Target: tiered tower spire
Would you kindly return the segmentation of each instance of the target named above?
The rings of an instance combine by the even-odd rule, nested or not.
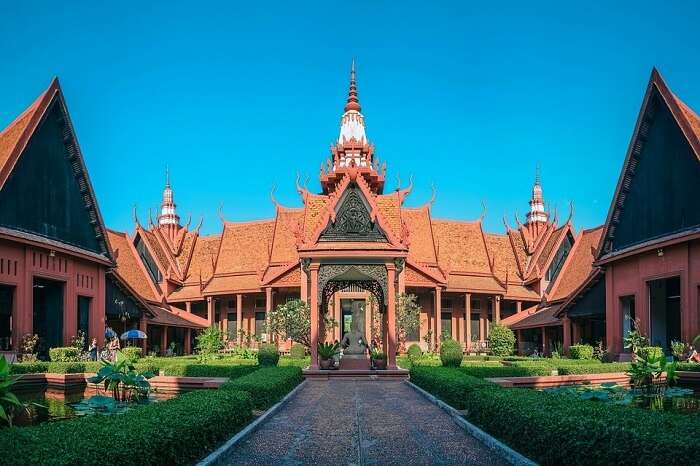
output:
[[[548,221],[548,215],[545,209],[544,201],[540,177],[540,168],[538,163],[536,170],[535,181],[533,186],[531,200],[529,201],[530,209],[526,216],[526,224],[532,224],[540,222],[545,223]]]
[[[338,143],[342,144],[353,140],[358,143],[364,143],[367,141],[365,131],[364,117],[361,112],[361,107],[357,92],[356,77],[355,62],[353,59],[351,67],[349,90],[344,112],[341,118],[341,125]]]
[[[166,166],[166,183],[164,188],[160,214],[158,217],[158,224],[161,226],[167,226],[171,225],[177,228],[179,228],[180,217],[176,214],[176,205],[174,202],[173,193],[170,182],[168,169]]]

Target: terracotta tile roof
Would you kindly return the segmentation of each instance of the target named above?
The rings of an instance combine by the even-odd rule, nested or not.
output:
[[[540,299],[540,295],[534,290],[524,285],[516,284],[512,284],[508,283],[505,294],[505,299],[519,299],[537,301]]]
[[[517,260],[523,273],[524,273],[527,267],[528,257],[527,247],[519,230],[515,230],[509,229],[508,234],[512,244],[514,253]]]
[[[154,260],[156,260],[160,269],[164,274],[170,267],[167,256],[166,257],[167,252],[163,250],[153,232],[145,229],[139,229],[139,233],[146,242],[149,248],[152,253]]]
[[[516,257],[512,247],[510,238],[506,235],[490,234],[485,234],[486,242],[489,252],[494,264],[493,269],[494,274],[502,281],[505,282],[506,278],[510,281],[518,280],[522,280],[519,271]]]
[[[489,292],[500,293],[504,292],[503,287],[492,277],[484,276],[462,275],[450,274],[447,281],[448,288],[455,290],[460,290],[464,289],[469,290]]]
[[[252,272],[261,273],[267,267],[273,231],[275,224],[274,220],[236,223],[226,222],[223,233],[216,266],[216,274],[227,273]]]
[[[320,195],[308,194],[305,201],[304,221],[303,228],[304,238],[309,239],[316,231],[326,209],[328,201],[328,196]]]
[[[386,222],[394,235],[399,236],[401,232],[401,225],[402,215],[401,202],[397,191],[390,194],[376,196],[375,200],[379,211],[382,217]]]
[[[444,220],[433,220],[432,225],[438,252],[438,261],[441,267],[453,272],[457,271],[464,272],[491,273],[483,239],[480,222],[467,222]]]
[[[586,280],[593,270],[592,266],[596,253],[595,248],[597,248],[603,231],[603,225],[599,227],[581,232],[581,233],[566,261],[553,290],[553,295],[549,301],[558,301],[566,298],[573,292]]]
[[[277,285],[282,284],[286,284],[294,286],[300,286],[301,279],[301,275],[299,263],[297,262],[290,264],[269,267],[265,273],[261,281],[263,284],[267,284],[271,283]]]
[[[203,299],[203,294],[200,288],[199,284],[193,284],[189,285],[186,285],[171,293],[167,298],[168,301],[175,302],[191,300],[199,300]]]
[[[295,233],[304,216],[304,209],[296,209],[278,208],[274,229],[274,236],[272,242],[272,250],[270,258],[270,263],[281,263],[298,262],[299,259],[297,251],[297,240]]]
[[[118,232],[107,229],[108,240],[112,248],[116,265],[114,271],[137,293],[144,299],[150,301],[158,301],[149,283],[150,279],[143,270],[140,261],[141,259],[134,254],[134,250],[129,245],[129,239],[126,233]]]
[[[194,231],[189,231],[185,233],[180,250],[176,258],[177,265],[186,277],[186,273],[191,255],[194,249],[195,243],[199,234]]]
[[[514,330],[561,325],[561,320],[554,316],[559,309],[559,305],[553,305],[537,309],[533,307],[518,314],[515,314],[506,318],[501,321],[501,324],[505,325]]]
[[[205,288],[204,293],[209,294],[229,292],[240,291],[258,290],[260,287],[260,279],[258,275],[254,274],[246,274],[244,275],[237,275],[221,277],[215,277],[209,282]]]
[[[212,235],[208,236],[200,236],[195,243],[192,256],[191,262],[185,278],[186,283],[199,283],[200,275],[203,282],[205,282],[213,275],[213,265],[217,258],[221,237],[220,235]]]
[[[49,90],[46,90],[23,112],[0,133],[0,171],[5,165],[16,148],[35,114],[39,109],[44,98]]]
[[[419,263],[426,263],[433,264],[437,263],[433,234],[430,216],[428,207],[414,209],[402,209],[402,216],[409,230],[409,259]]]
[[[565,224],[557,229],[550,235],[537,258],[536,263],[541,273],[544,273],[546,268],[548,265],[551,258],[555,253],[559,243],[562,238],[569,230],[569,225]]]
[[[157,305],[151,305],[150,307],[153,317],[149,318],[149,324],[156,325],[162,325],[187,328],[208,328],[208,321],[197,316],[170,306],[165,307]]]

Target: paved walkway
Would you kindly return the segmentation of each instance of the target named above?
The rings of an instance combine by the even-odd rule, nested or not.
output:
[[[407,384],[397,381],[353,381],[343,380],[311,381],[274,416],[266,421],[249,437],[232,451],[224,462],[233,465],[328,465],[448,465],[459,464],[500,465],[506,463],[480,442],[466,433],[442,410],[426,400]]]

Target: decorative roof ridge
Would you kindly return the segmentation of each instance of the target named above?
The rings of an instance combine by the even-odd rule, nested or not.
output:
[[[567,232],[571,232],[572,236],[575,236],[575,233],[571,224],[567,223],[552,232],[552,237],[555,233],[559,232],[559,237],[555,239],[555,243],[552,248],[545,260],[544,266],[540,268],[540,272],[547,270],[558,250],[561,244],[566,236]],[[540,251],[541,256],[542,251]],[[538,260],[540,258],[538,255]]]
[[[224,220],[224,227],[231,227],[242,226],[246,225],[255,224],[274,223],[276,220],[276,218],[270,218],[266,219],[260,219],[245,221],[236,221]]]
[[[183,276],[179,266],[172,251],[170,247],[170,240],[163,235],[159,227],[154,225],[150,232],[154,235],[161,248],[165,252],[166,259],[169,263],[169,270],[175,273],[178,279],[182,280]],[[169,276],[168,279],[172,279]]]
[[[495,259],[492,255],[487,242],[483,227],[482,221],[480,219],[479,224],[479,229],[481,233],[482,241],[487,258],[487,263],[488,263],[491,274],[496,280],[500,284],[502,284],[501,280],[497,277],[494,271]]]
[[[444,286],[447,282],[447,277],[442,271],[438,269],[441,275],[438,275],[433,271],[419,263],[409,259],[406,259],[406,263],[429,278],[431,278],[440,284]]]
[[[124,236],[128,247],[130,252],[134,258],[141,272],[146,279],[149,286],[155,297],[161,300],[165,300],[165,296],[161,289],[154,283],[149,274],[134,245],[135,237],[133,238],[127,233],[129,232],[124,232]],[[112,230],[115,232],[117,230]]]
[[[566,275],[567,269],[570,265],[576,252],[580,246],[583,236],[583,232],[579,232],[574,238],[574,243],[565,260],[554,282],[549,291],[544,293],[545,298],[549,300],[550,296],[555,296],[557,291],[560,286],[564,276]]]
[[[293,262],[285,265],[283,264],[281,269],[271,276],[268,280],[264,281],[261,278],[261,286],[268,285],[295,268],[295,267],[299,266],[299,262]],[[270,269],[271,264],[269,264],[267,269],[263,275],[264,276]]]
[[[435,218],[431,218],[433,222],[442,223],[455,223],[468,225],[475,224],[481,224],[481,219],[470,220],[456,219]],[[421,206],[424,208],[427,206]]]
[[[535,243],[534,248],[528,262],[528,268],[527,275],[531,277],[534,271],[533,267],[536,265],[543,250],[545,246],[555,231],[554,223],[548,223],[544,232],[540,234]]]
[[[506,235],[510,243],[518,269],[518,273],[520,277],[524,277],[523,264],[520,263],[520,259],[518,254],[516,250],[516,246],[514,241],[512,235],[517,234],[514,230],[508,229]]]

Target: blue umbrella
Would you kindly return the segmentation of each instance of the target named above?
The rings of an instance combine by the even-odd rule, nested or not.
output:
[[[105,337],[108,338],[113,338],[117,336],[117,334],[114,330],[109,327],[107,327],[105,331]]]
[[[132,339],[147,339],[147,335],[142,331],[136,329],[132,329],[127,331],[122,334],[120,338],[123,340]]]

